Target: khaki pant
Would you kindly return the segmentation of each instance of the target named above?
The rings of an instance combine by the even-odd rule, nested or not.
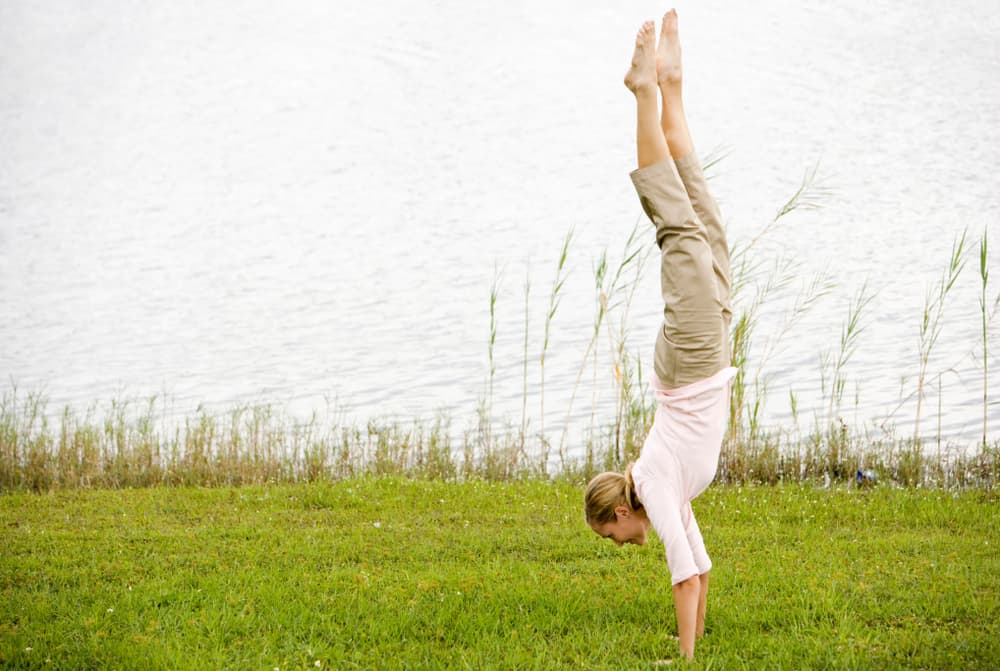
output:
[[[661,291],[664,303],[664,320],[655,344],[654,371],[665,387],[679,387],[710,377],[730,364],[728,332],[732,314],[730,302],[730,268],[729,251],[717,203],[710,194],[698,157],[693,152],[680,160],[667,160],[635,171],[630,174],[644,211],[656,227],[656,240],[661,252]]]

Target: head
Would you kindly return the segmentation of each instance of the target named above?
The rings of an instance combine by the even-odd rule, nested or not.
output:
[[[585,513],[586,521],[595,532],[601,536],[612,540],[620,546],[626,543],[641,545],[646,543],[649,521],[644,509],[636,496],[629,463],[625,473],[607,472],[595,476],[588,484],[585,495]]]

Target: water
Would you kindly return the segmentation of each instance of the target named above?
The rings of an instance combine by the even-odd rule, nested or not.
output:
[[[531,278],[529,409],[537,429],[542,324],[561,241],[573,226],[569,281],[553,325],[545,382],[546,426],[560,429],[593,322],[592,262],[604,248],[615,258],[640,213],[627,173],[633,166],[633,105],[621,83],[638,23],[667,9],[655,3],[546,2],[308,3],[282,8],[270,3],[179,2],[166,5],[106,1],[50,4],[15,1],[0,5],[0,376],[24,389],[44,389],[53,405],[83,407],[115,397],[164,394],[178,413],[264,400],[299,415],[330,407],[349,417],[428,417],[445,410],[459,426],[472,421],[487,384],[490,281],[501,272],[494,414],[520,424],[525,278]],[[757,353],[771,345],[801,284],[826,267],[837,286],[778,343],[762,372],[768,383],[767,422],[791,426],[789,391],[797,395],[802,426],[825,414],[819,363],[822,352],[835,351],[849,302],[864,280],[879,291],[863,318],[865,330],[848,368],[843,414],[850,424],[912,432],[919,323],[927,289],[941,276],[955,236],[967,226],[975,240],[989,228],[993,295],[1000,284],[1000,86],[1000,16],[984,4],[965,0],[944,10],[930,3],[777,1],[739,5],[715,1],[679,4],[689,118],[701,154],[728,152],[712,179],[735,243],[751,240],[817,162],[829,195],[821,211],[798,213],[758,244],[753,257],[768,265],[781,255],[800,263],[795,282],[772,295],[761,316]],[[973,442],[983,431],[977,264],[972,255],[948,302],[924,410],[923,433],[959,443]],[[659,313],[656,267],[648,265],[630,316],[631,348],[649,358]],[[601,337],[598,410],[610,402],[607,337]],[[590,370],[572,411],[575,428],[590,423]],[[991,369],[1000,371],[1000,316],[988,336]],[[1000,386],[992,382],[991,435],[998,438]]]

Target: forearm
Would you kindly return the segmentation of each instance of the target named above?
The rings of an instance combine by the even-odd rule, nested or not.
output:
[[[707,604],[707,595],[709,579],[709,572],[699,575],[700,589],[696,627],[696,639],[700,639],[704,634],[706,608]]]
[[[673,586],[673,591],[678,627],[678,636],[681,654],[688,659],[693,658],[695,639],[696,635],[701,587],[701,580],[697,574]]]

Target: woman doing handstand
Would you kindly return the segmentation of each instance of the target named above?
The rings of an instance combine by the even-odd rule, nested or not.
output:
[[[591,480],[585,493],[586,520],[595,532],[618,543],[644,544],[651,524],[662,540],[672,580],[681,654],[692,658],[696,639],[703,635],[710,561],[690,504],[714,479],[728,417],[730,385],[737,369],[730,367],[728,340],[730,309],[729,252],[717,205],[708,190],[689,132],[683,108],[681,58],[675,10],[664,15],[658,45],[653,22],[644,23],[637,35],[634,56],[624,82],[636,97],[638,169],[630,174],[643,208],[654,225],[660,253],[664,318],[655,343],[653,388],[657,403],[654,422],[637,460],[622,473],[604,472]],[[658,114],[658,97],[663,107]]]

